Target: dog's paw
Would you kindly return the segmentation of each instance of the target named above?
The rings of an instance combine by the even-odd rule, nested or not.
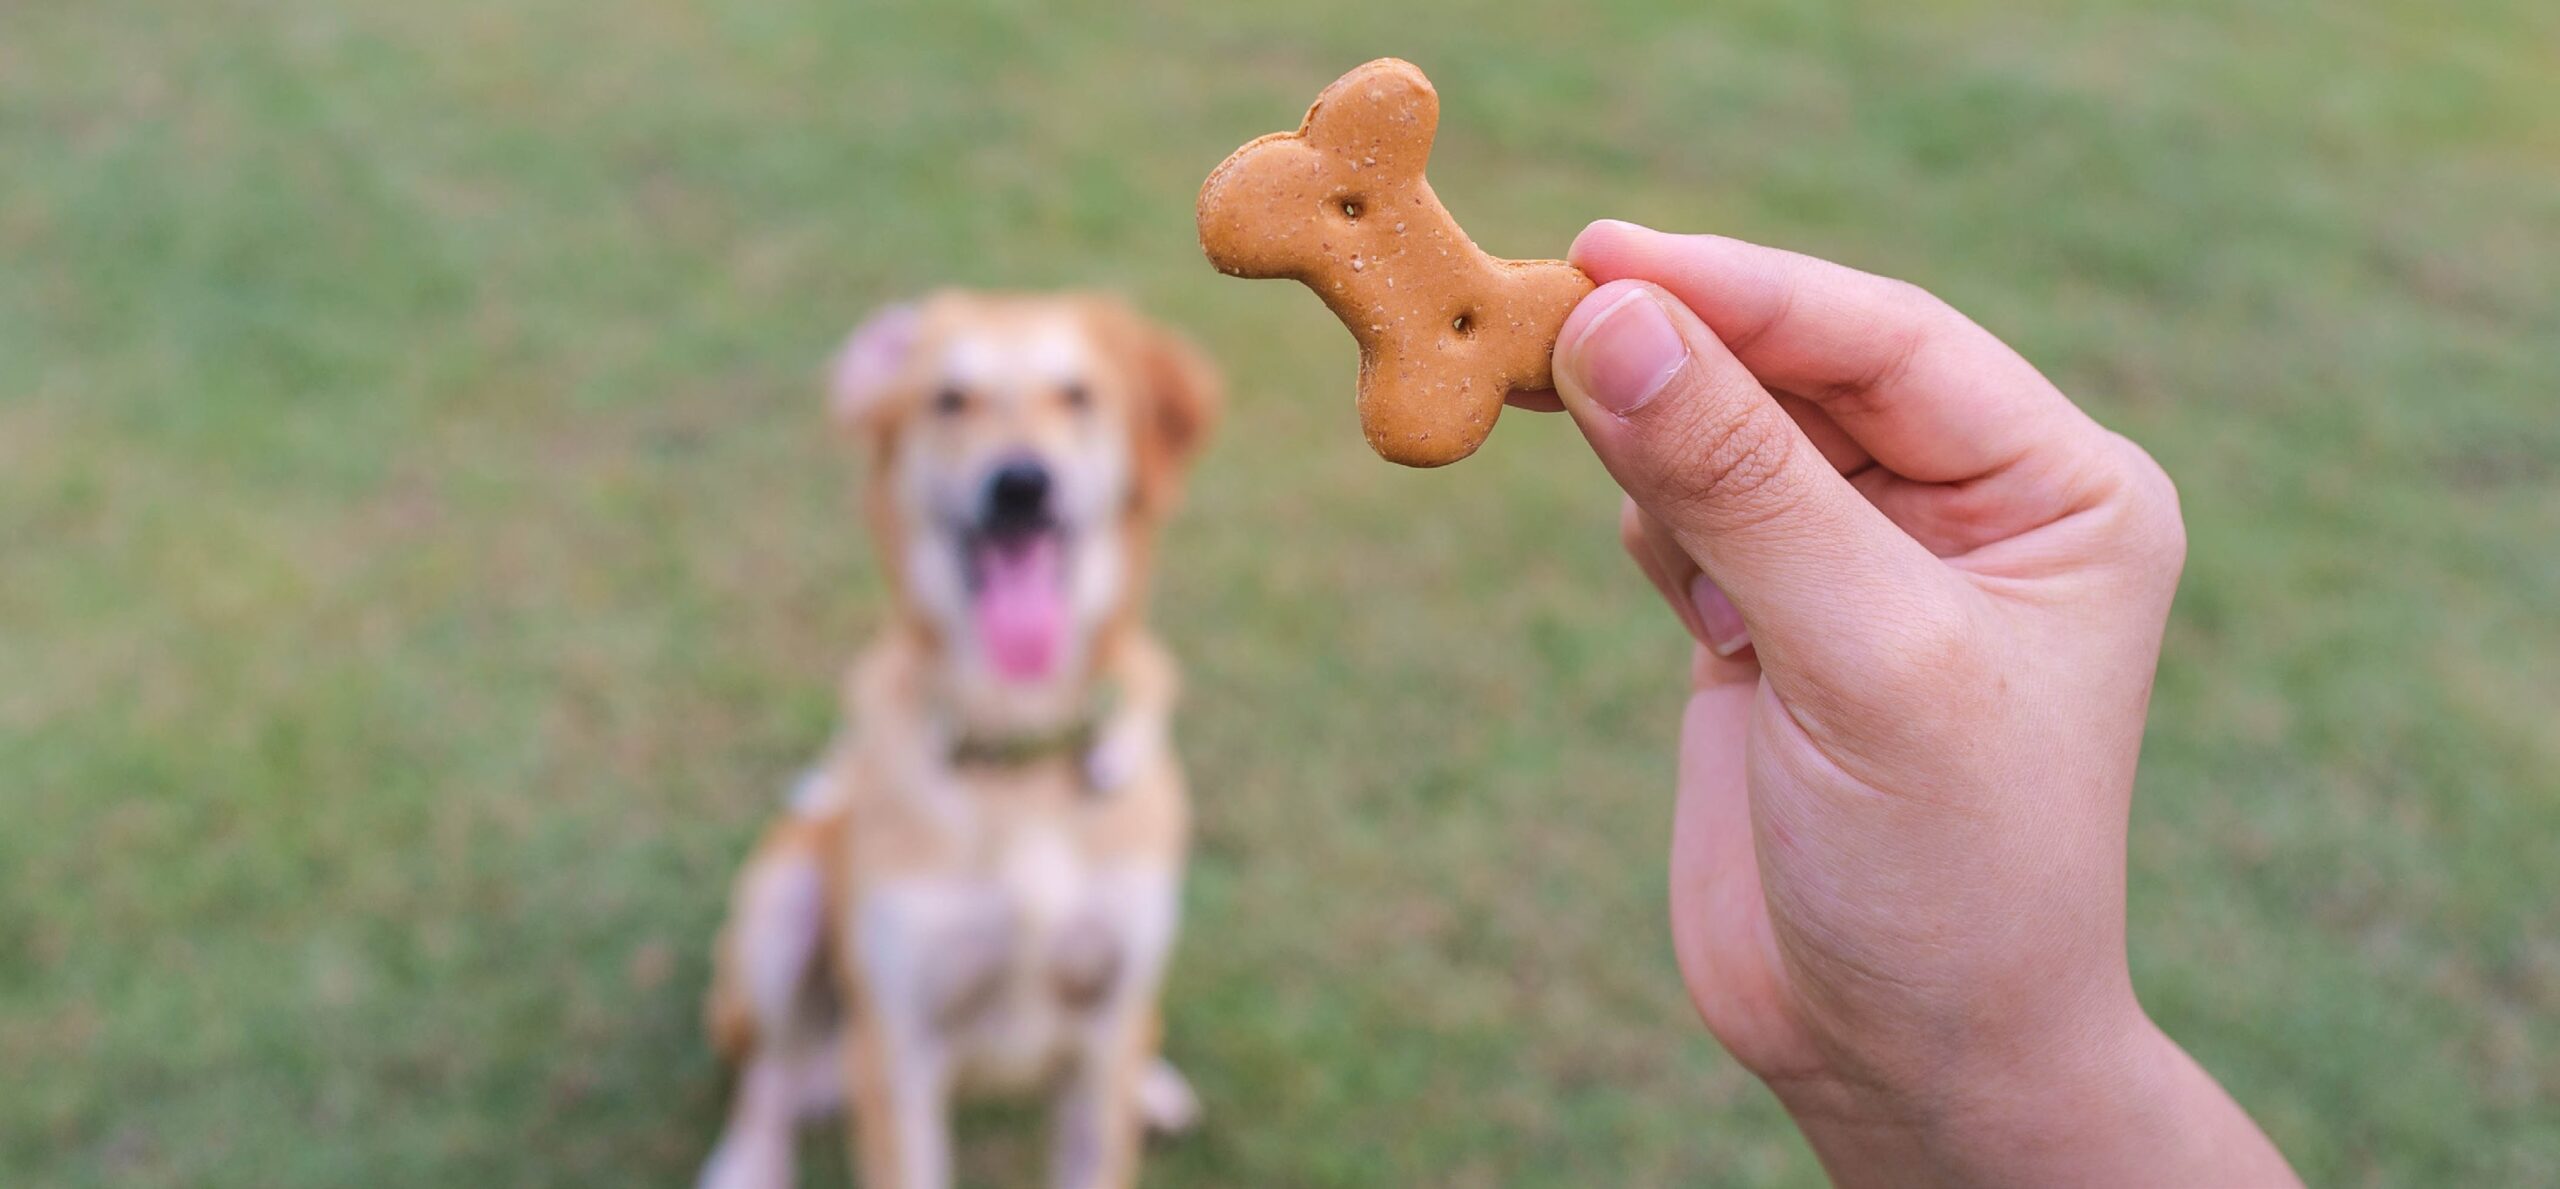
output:
[[[1202,1117],[1202,1106],[1195,1092],[1184,1076],[1166,1060],[1158,1057],[1142,1075],[1138,1088],[1139,1113],[1147,1130],[1156,1135],[1170,1137],[1185,1133],[1196,1127]]]

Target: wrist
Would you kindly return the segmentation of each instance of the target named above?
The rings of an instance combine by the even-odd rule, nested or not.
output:
[[[2149,1184],[2181,1181],[2176,1171],[2218,1168],[2210,1159],[2227,1129],[2210,1126],[2225,1111],[2261,1146],[2265,1141],[2203,1072],[2129,1000],[2122,1009],[2098,1013],[2062,1035],[1987,1037],[1957,1053],[1872,1065],[1891,1072],[1865,1079],[1815,1078],[1770,1083],[1837,1184]]]

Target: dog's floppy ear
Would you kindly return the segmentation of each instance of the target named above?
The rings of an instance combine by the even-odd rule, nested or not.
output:
[[[921,309],[911,302],[884,306],[865,319],[848,337],[831,362],[829,381],[829,411],[831,420],[843,431],[854,432],[872,425],[888,393],[909,362],[922,328]]]
[[[1096,314],[1106,341],[1111,343],[1138,390],[1138,405],[1131,410],[1137,480],[1137,497],[1143,508],[1160,514],[1179,496],[1182,475],[1206,443],[1224,406],[1223,382],[1207,356],[1179,333],[1144,318],[1115,302],[1097,303]]]
[[[1205,446],[1224,407],[1223,381],[1214,366],[1198,347],[1171,329],[1149,326],[1148,381],[1152,402],[1150,431],[1167,462],[1186,468]]]

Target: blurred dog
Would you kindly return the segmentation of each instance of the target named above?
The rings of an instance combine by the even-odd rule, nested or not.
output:
[[[1060,1187],[1132,1185],[1146,1127],[1178,1131],[1198,1113],[1190,1087],[1158,1054],[1157,990],[1174,937],[1188,832],[1187,792],[1168,738],[1177,673],[1142,618],[1154,537],[1221,404],[1217,375],[1188,343],[1110,299],[1088,296],[996,296],[953,292],[879,312],[853,333],[836,362],[834,420],[868,449],[871,530],[894,588],[890,622],[847,674],[844,727],[744,865],[718,942],[707,1019],[716,1045],[738,1070],[730,1119],[700,1180],[722,1188],[792,1184],[795,1125],[850,1102],[856,1162],[871,1189],[937,1188],[951,1181],[950,1107],[957,1094],[1046,1092],[1055,1114],[1051,1180]]]

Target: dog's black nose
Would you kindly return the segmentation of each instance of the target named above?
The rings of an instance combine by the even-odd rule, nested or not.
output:
[[[994,529],[1017,529],[1035,527],[1046,521],[1051,480],[1049,470],[1037,460],[1019,459],[1003,463],[991,477],[987,497],[987,527]]]

